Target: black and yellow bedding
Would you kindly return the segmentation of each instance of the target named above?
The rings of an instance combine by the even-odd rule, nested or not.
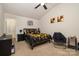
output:
[[[50,42],[51,36],[51,35],[45,33],[41,33],[36,29],[29,29],[25,28],[24,31],[24,35],[25,41],[29,43],[30,44],[32,49],[34,48],[32,47],[45,43],[46,42]]]
[[[28,34],[31,36],[37,38],[44,38],[48,37],[48,34],[41,33],[39,34]]]
[[[51,38],[51,36],[45,33],[40,33],[38,34],[28,34],[28,35],[31,39],[32,40],[36,41],[43,40],[50,40]]]
[[[47,42],[49,42],[51,38],[52,37],[48,34],[44,33],[34,34],[31,33],[24,35],[28,38],[24,40],[28,41],[26,42],[29,42],[29,45],[30,43],[32,50],[34,46]]]

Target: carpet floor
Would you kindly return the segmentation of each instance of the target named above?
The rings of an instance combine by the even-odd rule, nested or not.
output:
[[[51,42],[50,44],[49,42],[35,47],[33,50],[31,50],[29,45],[24,41],[19,41],[21,42],[15,42],[15,54],[12,54],[12,56],[79,56],[79,51],[76,51],[73,49],[66,48],[66,49],[60,47],[60,46],[56,48],[55,46],[54,48],[54,44]]]

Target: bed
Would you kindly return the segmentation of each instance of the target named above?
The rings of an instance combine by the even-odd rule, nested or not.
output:
[[[31,47],[32,50],[35,46],[41,45],[39,44],[43,44],[47,42],[50,42],[51,38],[52,39],[50,35],[45,33],[40,33],[39,29],[34,29],[32,28],[28,29],[24,28],[23,30],[25,39],[25,41],[29,43]]]

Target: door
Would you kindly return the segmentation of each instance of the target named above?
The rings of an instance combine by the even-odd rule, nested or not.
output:
[[[15,39],[16,37],[16,23],[15,19],[9,18],[7,18],[6,21],[7,26],[5,27],[7,27],[6,31],[7,29],[7,34],[10,35],[12,35],[12,38]]]

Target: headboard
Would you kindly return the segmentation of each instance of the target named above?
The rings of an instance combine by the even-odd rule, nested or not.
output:
[[[35,33],[33,34],[37,33],[41,33],[37,30],[39,29],[33,28],[24,28],[23,31],[25,34],[30,33]]]

